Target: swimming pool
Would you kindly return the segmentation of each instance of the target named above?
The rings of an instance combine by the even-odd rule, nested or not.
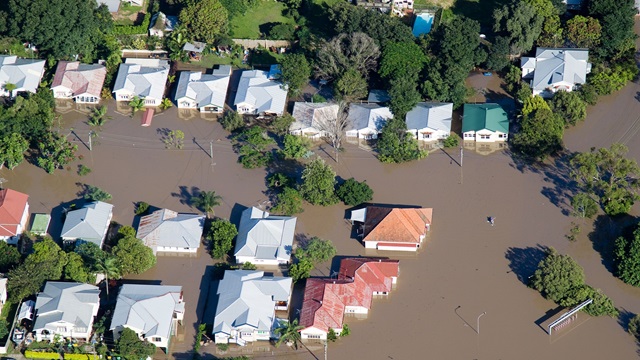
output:
[[[430,13],[421,13],[418,14],[414,23],[413,30],[413,35],[417,37],[423,34],[428,34],[432,27],[434,16],[434,14]]]

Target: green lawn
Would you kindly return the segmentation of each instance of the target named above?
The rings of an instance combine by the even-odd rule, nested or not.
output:
[[[281,14],[284,7],[283,3],[270,0],[262,0],[251,8],[243,15],[234,17],[230,23],[230,33],[233,38],[248,39],[259,39],[261,34],[260,25],[271,23],[285,23],[296,24],[292,18],[285,17]]]

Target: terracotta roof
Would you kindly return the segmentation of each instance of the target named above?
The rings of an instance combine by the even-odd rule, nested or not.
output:
[[[363,241],[379,241],[409,243],[420,243],[421,237],[426,232],[425,227],[431,224],[432,218],[432,208],[387,208],[370,206],[372,207],[367,207],[364,228],[364,236]]]
[[[338,283],[349,283],[342,281],[336,281],[327,279],[309,278],[306,283],[303,302],[299,324],[305,328],[312,326],[328,332],[329,328],[333,328],[337,329],[342,328],[345,306],[337,294],[330,289],[327,292],[327,285],[331,285],[335,288]]]
[[[18,227],[19,226],[24,212],[27,205],[28,195],[9,189],[0,190],[0,236],[12,236],[17,235]]]
[[[352,279],[357,283],[367,284],[371,291],[380,292],[390,292],[393,282],[392,278],[398,276],[399,272],[399,261],[395,260],[376,258],[344,258],[341,262],[338,278],[342,280]]]
[[[106,67],[96,64],[82,64],[77,61],[72,62],[68,61],[60,61],[57,66],[55,75],[51,87],[63,86],[70,89],[74,96],[87,93],[100,98],[102,88],[106,75]]]

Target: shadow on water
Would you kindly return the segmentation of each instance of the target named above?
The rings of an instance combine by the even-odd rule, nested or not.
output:
[[[610,273],[615,274],[615,265],[613,261],[613,257],[615,241],[618,237],[623,236],[631,238],[638,223],[639,219],[630,215],[616,217],[612,217],[604,215],[599,215],[594,222],[592,231],[588,235],[593,247],[601,256],[601,262]]]
[[[630,320],[637,315],[629,311],[624,308],[619,308],[619,315],[617,319],[618,324],[626,331],[629,331],[629,326]]]
[[[180,203],[186,205],[191,206],[193,198],[199,196],[201,190],[196,186],[192,186],[190,187],[185,185],[181,185],[178,192],[171,193],[171,196],[179,199]]]
[[[510,272],[513,272],[523,284],[528,285],[529,283],[529,278],[533,275],[539,264],[546,256],[546,248],[540,245],[535,247],[516,248],[512,247],[507,250],[504,257],[509,261]]]
[[[85,201],[84,199],[76,199],[66,202],[62,202],[51,210],[51,219],[48,231],[53,239],[59,239],[61,235],[62,228],[68,211],[81,208]]]

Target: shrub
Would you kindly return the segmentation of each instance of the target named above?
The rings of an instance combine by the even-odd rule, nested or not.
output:
[[[244,121],[242,116],[234,111],[230,110],[225,112],[222,118],[218,119],[220,123],[225,130],[232,132],[243,127],[244,125]]]
[[[314,93],[311,99],[313,103],[322,103],[327,102],[326,98],[321,95],[317,93],[315,95]]]
[[[80,176],[84,176],[90,174],[92,170],[88,167],[83,164],[81,164],[78,169],[78,175]]]
[[[142,215],[146,215],[148,212],[150,206],[148,203],[144,202],[138,202],[138,203],[135,210],[135,214],[140,216]]]
[[[446,148],[451,148],[458,147],[460,142],[460,138],[457,134],[453,133],[452,132],[443,142],[443,146]]]
[[[630,320],[628,326],[628,332],[634,336],[640,341],[640,315],[636,315],[631,319]]]
[[[85,200],[96,201],[106,201],[111,199],[112,195],[110,194],[98,187],[90,185],[86,185],[86,191],[84,195]]]
[[[367,185],[366,181],[360,182],[356,181],[354,178],[350,178],[340,185],[336,191],[338,198],[345,203],[345,205],[351,206],[355,206],[368,201],[372,200],[373,194],[373,190]]]

